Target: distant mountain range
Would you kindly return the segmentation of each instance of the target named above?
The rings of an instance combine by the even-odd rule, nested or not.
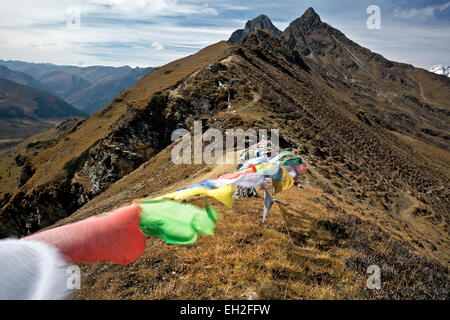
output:
[[[17,141],[51,128],[59,124],[62,120],[75,117],[80,118],[85,117],[88,115],[69,104],[62,99],[31,87],[27,85],[0,78],[0,144],[11,142],[11,140]],[[12,72],[9,77],[28,84],[40,86],[25,74]],[[0,71],[6,72],[1,67]]]
[[[0,78],[4,78],[21,84],[28,85],[36,89],[58,96],[79,109],[89,114],[95,113],[116,97],[121,91],[130,87],[136,83],[139,79],[156,68],[132,68],[128,66],[120,67],[96,66],[87,67],[67,66],[62,66],[44,63],[31,63],[19,61],[8,61],[0,60]]]
[[[54,92],[49,88],[43,85],[42,83],[31,76],[25,73],[18,71],[14,71],[4,66],[0,65],[0,78],[5,79],[24,85],[31,87],[35,89],[49,93],[55,96],[55,92]]]
[[[436,74],[443,75],[449,77],[450,77],[450,66],[445,66],[441,64],[437,65],[436,65],[430,68],[429,71],[434,73]]]

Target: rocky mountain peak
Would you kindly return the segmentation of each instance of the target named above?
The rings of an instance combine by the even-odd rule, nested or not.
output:
[[[303,25],[307,26],[312,27],[321,23],[323,23],[322,22],[319,15],[318,15],[312,7],[309,7],[304,13],[297,21]]]
[[[244,30],[248,32],[253,32],[257,30],[265,30],[263,29],[270,30],[274,35],[278,36],[282,33],[281,32],[280,30],[274,26],[270,19],[266,15],[262,14],[252,20],[247,21],[246,25]]]
[[[305,11],[303,15],[291,22],[284,32],[284,33],[289,32],[300,32],[306,34],[323,26],[325,24],[321,20],[320,16],[315,12],[313,8],[310,7]]]
[[[236,30],[231,36],[228,41],[233,44],[240,44],[247,35],[257,30],[268,30],[273,33],[276,37],[280,37],[282,32],[278,28],[274,26],[270,19],[266,15],[262,14],[252,20],[248,20],[245,25],[245,28]]]

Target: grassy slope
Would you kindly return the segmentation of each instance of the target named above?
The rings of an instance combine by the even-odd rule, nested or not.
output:
[[[53,128],[28,138],[13,146],[0,151],[0,175],[2,178],[0,181],[0,198],[1,200],[6,193],[11,193],[17,186],[22,167],[18,165],[15,159],[18,156],[29,158],[36,156],[41,152],[50,146],[55,144],[55,142],[76,124],[78,120],[74,118],[63,122],[57,128],[55,123],[53,124]]]
[[[5,195],[3,194],[10,192],[17,186],[19,177],[22,168],[16,164],[15,158],[20,154],[26,156],[31,156],[35,155],[40,151],[33,148],[26,148],[31,143],[35,143],[39,141],[50,141],[56,137],[58,134],[56,127],[43,132],[31,137],[12,147],[0,151],[0,175],[2,178],[0,181],[0,199]]]
[[[262,201],[257,199],[237,200],[233,209],[228,209],[212,200],[213,204],[221,210],[223,216],[215,237],[201,238],[199,242],[190,246],[167,246],[157,239],[149,238],[144,256],[130,266],[118,267],[109,263],[83,265],[83,271],[87,275],[82,285],[84,289],[78,292],[77,298],[117,298],[121,297],[161,299],[168,298],[244,298],[248,292],[255,291],[263,298],[336,298],[356,290],[357,282],[353,281],[354,275],[344,270],[342,257],[345,253],[341,250],[335,254],[316,248],[317,243],[325,244],[333,240],[333,236],[325,230],[316,230],[306,245],[300,238],[306,238],[311,228],[317,228],[317,218],[326,219],[325,212],[315,200],[321,193],[320,189],[308,187],[300,193],[296,188],[284,192],[279,199],[288,205],[274,206],[266,225],[261,225]],[[236,169],[234,165],[203,166],[173,165],[170,160],[171,148],[167,148],[129,175],[123,178],[70,217],[61,221],[57,225],[75,221],[122,204],[133,198],[159,195],[207,178],[212,178]],[[330,285],[336,278],[344,282],[340,290],[334,290]],[[330,278],[318,286],[314,275],[325,275]],[[204,205],[204,200],[200,198],[191,202],[200,206]],[[303,212],[306,206],[309,213]],[[289,199],[301,200],[293,202]]]

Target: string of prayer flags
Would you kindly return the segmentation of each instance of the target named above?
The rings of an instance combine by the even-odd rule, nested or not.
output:
[[[182,188],[175,191],[177,191],[199,187],[199,186],[204,187],[209,189],[213,189],[213,185],[211,183],[210,179],[208,179],[199,183],[197,183],[185,188]]]
[[[283,151],[281,152],[277,155],[273,157],[269,160],[270,163],[274,163],[279,161],[283,158],[290,155],[292,153],[289,151]]]
[[[282,177],[283,171],[281,167],[279,167],[277,173],[272,176],[272,181],[281,181]]]
[[[309,169],[309,165],[307,162],[306,164],[302,163],[301,165],[295,167],[295,170],[299,173],[300,173]]]
[[[265,164],[261,164],[257,166],[256,165],[257,173],[261,175],[271,176],[275,174],[279,171],[279,164],[276,164],[269,163]]]
[[[269,161],[266,155],[264,155],[257,158],[250,159],[244,162],[244,163],[240,169],[236,170],[236,172],[239,172],[244,170],[248,168],[250,165],[251,164],[256,165],[254,166],[264,163],[268,163]]]

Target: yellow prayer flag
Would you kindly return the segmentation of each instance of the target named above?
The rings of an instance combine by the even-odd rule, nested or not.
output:
[[[192,196],[201,195],[206,195],[214,198],[231,208],[233,200],[232,196],[234,192],[231,184],[222,186],[216,189],[209,189],[205,187],[201,186],[196,187],[188,189],[181,190],[161,196],[154,199],[160,199],[183,200],[188,198]]]
[[[282,170],[282,178],[280,181],[276,181],[272,180],[272,185],[274,189],[274,194],[278,193],[291,187],[294,183],[294,181],[292,177],[287,170],[283,167]]]

